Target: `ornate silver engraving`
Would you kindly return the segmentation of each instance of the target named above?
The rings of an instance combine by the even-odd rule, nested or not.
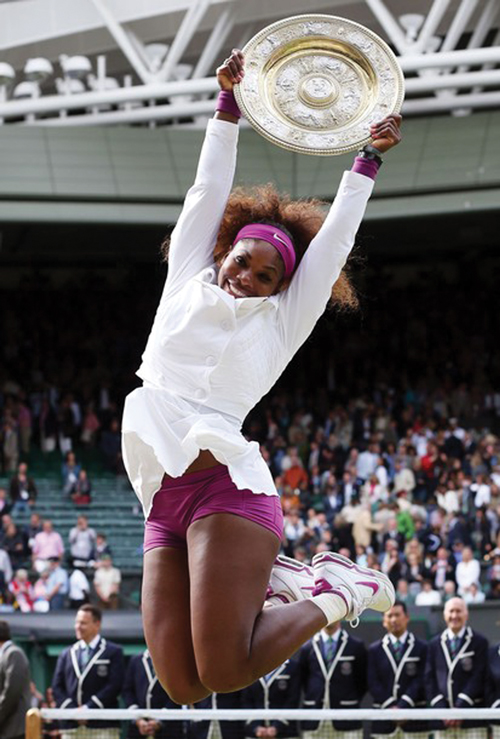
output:
[[[246,58],[246,76],[234,89],[238,105],[253,127],[268,140],[287,149],[313,155],[336,155],[359,148],[370,141],[369,126],[390,113],[399,112],[404,98],[404,78],[397,59],[386,43],[370,30],[349,20],[333,16],[312,14],[291,17],[266,27],[250,40],[243,50]]]

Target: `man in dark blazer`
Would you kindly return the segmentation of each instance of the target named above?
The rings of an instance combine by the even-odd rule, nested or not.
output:
[[[271,673],[262,677],[243,691],[242,698],[243,707],[250,709],[273,709],[298,708],[300,701],[300,672],[299,663],[295,660],[288,660]],[[253,721],[247,721],[245,728],[245,736],[251,739],[263,737],[270,739],[276,737],[280,739],[291,739],[299,736],[297,721],[273,720],[266,720],[260,719]]]
[[[122,648],[116,644],[109,642],[100,635],[102,617],[100,609],[90,604],[85,604],[77,611],[75,621],[75,631],[78,641],[63,651],[58,659],[52,683],[53,694],[58,708],[117,708],[124,675],[124,662]],[[119,739],[119,722],[99,721],[89,721],[86,732],[99,731],[99,739]],[[76,728],[77,722],[64,722],[61,726],[64,739],[64,729]]]
[[[301,685],[304,708],[319,709],[349,709],[358,708],[366,692],[366,649],[363,643],[349,634],[341,626],[341,622],[326,627],[303,645],[299,653],[299,660],[301,671]],[[357,721],[326,721],[305,721],[300,723],[304,739],[310,739],[331,734],[332,727],[336,736],[341,737],[344,732],[349,732],[349,739],[362,738],[362,723]]]
[[[122,696],[125,706],[132,709],[142,708],[147,709],[182,708],[171,700],[159,682],[148,650],[146,649],[143,653],[132,657],[128,664],[123,685]],[[178,739],[183,736],[183,721],[168,721],[164,722],[148,718],[146,713],[144,717],[131,722],[128,731],[128,739],[138,739],[143,736],[164,739],[171,737]]]
[[[0,739],[22,739],[25,734],[25,716],[31,705],[30,677],[29,664],[24,652],[11,641],[11,637],[9,624],[2,620],[0,624]]]
[[[467,605],[461,598],[455,597],[446,602],[444,609],[444,618],[447,628],[429,643],[425,678],[428,702],[431,708],[469,708],[486,706],[486,696],[488,669],[488,643],[485,637],[475,632],[467,625],[468,617]],[[460,739],[487,739],[487,728],[484,722],[476,721],[462,722],[458,719],[451,718],[440,724],[440,730],[434,731],[436,739],[447,739],[456,733],[455,729],[460,729]]]
[[[487,698],[487,705],[493,708],[500,708],[500,644],[496,644],[488,649],[488,675]],[[500,720],[490,722],[491,735],[491,739],[500,739]]]
[[[427,650],[427,644],[417,638],[408,629],[410,620],[405,603],[397,601],[383,616],[383,625],[387,632],[382,639],[369,646],[368,653],[368,688],[373,698],[374,708],[406,708],[425,707],[426,701],[424,680]],[[428,736],[428,723],[408,721],[401,725],[403,735],[411,735],[411,739],[417,739],[418,735]],[[397,724],[389,721],[377,721],[372,724],[372,736],[392,734],[397,730]]]
[[[220,721],[216,720],[206,721],[191,720],[188,725],[188,734],[187,739],[242,739],[245,734],[245,724],[241,721],[226,720]],[[196,709],[241,709],[245,707],[242,700],[243,692],[242,690],[224,694],[220,693],[214,693],[210,696],[192,705]]]

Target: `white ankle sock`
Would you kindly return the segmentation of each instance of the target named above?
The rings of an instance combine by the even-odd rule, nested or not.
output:
[[[335,592],[331,593],[325,592],[311,597],[310,601],[316,605],[324,614],[327,619],[327,623],[330,624],[344,619],[351,609],[351,598],[350,594],[347,590],[343,590],[342,595]]]

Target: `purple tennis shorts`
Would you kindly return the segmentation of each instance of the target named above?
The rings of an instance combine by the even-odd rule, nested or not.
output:
[[[159,547],[186,548],[186,533],[190,524],[199,519],[215,513],[229,513],[252,521],[269,530],[281,540],[283,528],[283,516],[280,498],[276,495],[256,494],[249,490],[239,490],[230,478],[226,465],[219,465],[208,469],[186,474],[178,478],[164,477],[161,487],[154,496],[152,508],[145,525],[144,552]]]

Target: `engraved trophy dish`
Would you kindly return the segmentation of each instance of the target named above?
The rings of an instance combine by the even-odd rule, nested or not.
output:
[[[278,146],[300,153],[316,155],[337,155],[358,149],[370,141],[369,126],[390,114],[399,112],[404,98],[404,77],[396,56],[385,42],[372,31],[353,21],[331,15],[310,14],[294,16],[274,23],[261,30],[244,46],[245,64],[245,78],[233,88],[237,103],[251,125],[264,137]]]

